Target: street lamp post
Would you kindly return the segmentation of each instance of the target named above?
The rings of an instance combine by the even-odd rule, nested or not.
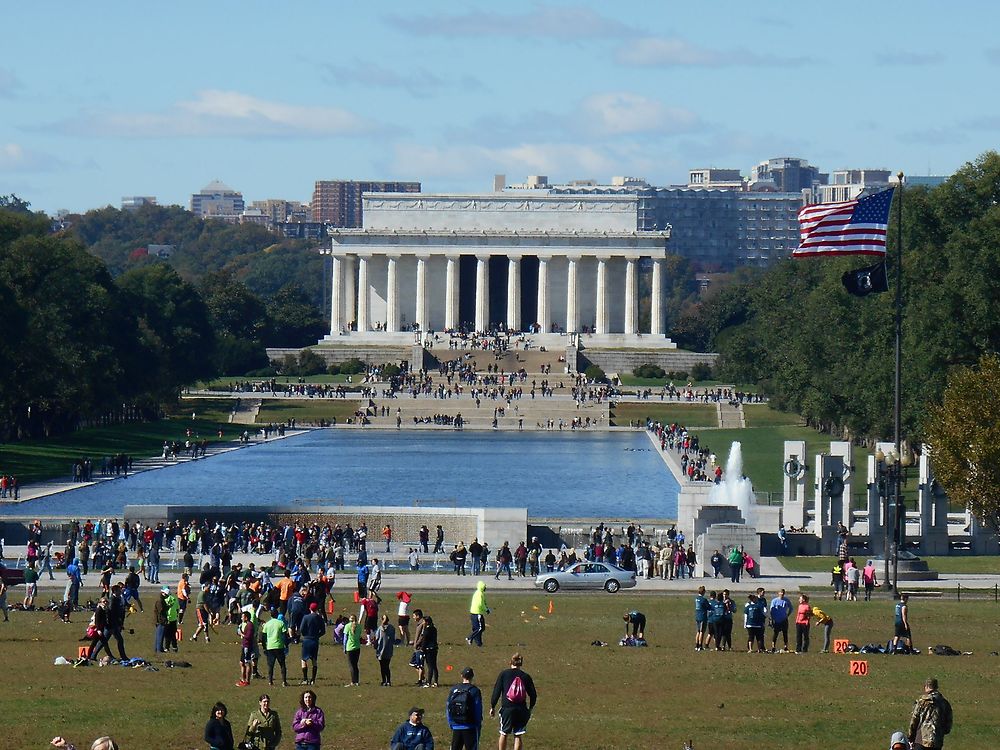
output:
[[[898,592],[898,570],[900,549],[905,548],[906,520],[906,508],[902,493],[902,487],[908,467],[912,465],[913,459],[908,450],[900,454],[894,446],[887,453],[880,449],[876,451],[875,456],[878,475],[878,487],[885,509],[884,540],[883,553],[885,565],[884,570],[884,584],[887,591]]]

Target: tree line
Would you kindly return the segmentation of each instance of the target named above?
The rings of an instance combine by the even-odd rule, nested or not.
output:
[[[52,233],[49,217],[31,212],[26,202],[14,196],[0,196],[0,309],[2,316],[0,355],[6,366],[0,372],[0,440],[70,431],[81,422],[108,417],[155,416],[161,404],[175,400],[181,388],[200,379],[268,367],[265,346],[313,344],[326,330],[319,308],[302,288],[290,282],[264,295],[255,294],[230,268],[207,272],[194,284],[168,263],[150,258],[112,270],[74,231]]]

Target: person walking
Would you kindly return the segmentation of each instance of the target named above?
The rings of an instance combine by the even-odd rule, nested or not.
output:
[[[359,666],[361,647],[361,629],[356,616],[352,614],[344,628],[344,651],[349,663],[350,673],[350,683],[346,684],[345,687],[357,687],[360,682],[360,677]]]
[[[224,703],[217,702],[213,707],[204,731],[204,740],[211,750],[234,750],[234,741],[231,724],[227,719],[227,709]]]
[[[446,702],[447,717],[452,734],[451,750],[479,750],[479,741],[481,732],[483,713],[482,695],[480,689],[472,683],[474,676],[474,669],[467,667],[461,672],[462,682],[451,689]]]
[[[472,598],[469,611],[472,628],[470,635],[466,639],[467,643],[481,647],[483,646],[483,633],[485,629],[485,615],[492,613],[487,604],[485,595],[486,585],[484,581],[479,580]]]
[[[390,739],[390,750],[434,750],[434,743],[432,733],[421,721],[425,710],[416,706],[409,710],[408,720],[399,725]]]
[[[270,709],[270,696],[266,693],[259,696],[259,708],[251,713],[247,724],[246,740],[253,750],[275,750],[280,742],[282,735],[282,730],[279,713]]]
[[[874,588],[878,585],[875,566],[873,560],[868,560],[862,572],[862,581],[865,593],[864,598],[865,601],[870,601]]]
[[[311,690],[306,690],[300,695],[299,706],[294,715],[291,728],[295,731],[294,740],[296,750],[320,750],[321,744],[321,735],[325,727],[325,714],[316,704],[316,694]]]
[[[894,611],[894,636],[892,644],[893,653],[897,650],[899,641],[903,641],[908,650],[912,650],[912,636],[908,608],[908,593],[901,593],[899,602],[896,603]]]
[[[925,680],[923,693],[916,701],[911,716],[908,732],[908,738],[914,750],[939,750],[943,747],[944,737],[951,732],[953,721],[952,707],[939,691],[938,682],[934,677]]]
[[[507,750],[507,737],[514,736],[513,750],[523,750],[523,736],[537,700],[537,693],[532,679],[529,674],[522,670],[523,658],[520,653],[514,653],[511,658],[509,668],[501,671],[496,680],[492,693],[489,715],[493,719],[497,714],[496,708],[499,702],[499,737],[498,750]]]
[[[391,686],[391,672],[390,665],[394,650],[395,640],[395,632],[387,614],[383,614],[379,626],[375,629],[372,643],[374,648],[376,657],[379,663],[381,680],[381,686]]]

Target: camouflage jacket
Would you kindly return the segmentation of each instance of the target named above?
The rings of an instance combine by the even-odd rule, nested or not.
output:
[[[944,737],[951,731],[952,723],[952,709],[948,701],[937,691],[932,691],[921,696],[915,703],[910,722],[908,735],[911,742],[919,743],[923,748],[942,748]]]

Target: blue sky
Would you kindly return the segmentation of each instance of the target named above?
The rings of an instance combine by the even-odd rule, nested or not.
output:
[[[486,191],[494,173],[506,173],[510,182],[541,173],[555,180],[637,175],[659,184],[682,182],[691,167],[748,167],[772,156],[802,156],[825,171],[848,167],[882,167],[917,174],[947,174],[999,143],[1000,101],[995,95],[1000,72],[1000,4],[919,2],[842,5],[782,2],[463,2],[183,2],[17,3],[4,8],[0,37],[0,194],[14,192],[46,212],[118,205],[124,195],[156,195],[161,204],[180,203],[213,179],[221,179],[251,199],[280,198],[309,201],[316,179],[402,179],[423,181],[425,191]]]

